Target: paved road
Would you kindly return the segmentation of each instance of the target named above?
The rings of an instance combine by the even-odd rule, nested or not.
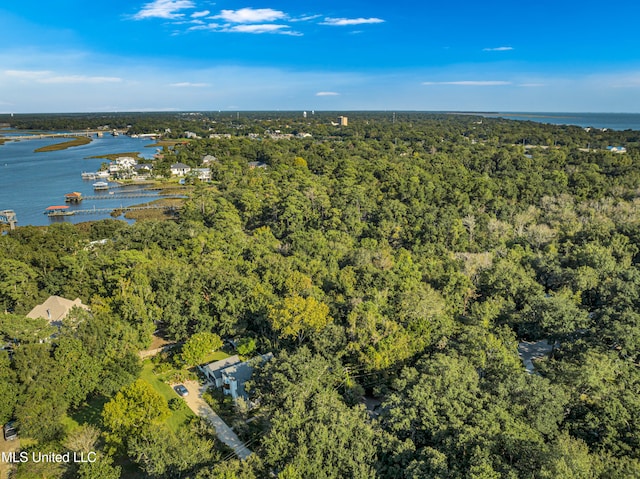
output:
[[[199,416],[204,418],[214,426],[218,438],[225,444],[234,450],[235,454],[242,460],[247,459],[252,453],[242,442],[233,431],[214,411],[202,398],[202,393],[206,392],[207,386],[202,386],[199,382],[193,381],[187,381],[183,383],[190,393],[184,399],[190,409]]]

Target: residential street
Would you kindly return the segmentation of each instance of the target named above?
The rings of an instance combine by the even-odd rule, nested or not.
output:
[[[202,398],[202,393],[206,391],[206,387],[195,381],[187,381],[183,383],[190,393],[184,399],[190,409],[199,416],[204,418],[214,426],[217,436],[223,443],[232,448],[238,457],[242,460],[247,459],[252,453],[242,442],[233,431],[214,411]]]

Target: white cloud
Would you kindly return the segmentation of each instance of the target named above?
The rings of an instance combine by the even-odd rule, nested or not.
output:
[[[198,18],[205,17],[210,14],[210,11],[208,10],[203,10],[205,11],[193,12],[195,13],[191,14],[191,18],[195,18],[194,19]]]
[[[319,23],[322,25],[337,26],[349,26],[367,24],[371,24],[384,23],[385,21],[379,18],[334,18],[326,17],[323,22]]]
[[[207,24],[198,24],[189,28],[188,30],[190,31],[205,30],[220,30],[222,26],[220,24],[214,23],[211,23]]]
[[[82,75],[68,75],[66,76],[55,76],[44,78],[37,80],[41,83],[57,83],[76,84],[80,83],[87,84],[112,83],[122,82],[122,79],[117,77],[88,76]]]
[[[183,17],[185,15],[177,12],[181,10],[195,8],[195,4],[189,0],[154,0],[153,2],[145,4],[141,10],[132,17],[133,19],[138,20],[153,18],[174,19]]]
[[[592,81],[596,81],[602,85],[602,87],[617,88],[635,88],[640,87],[640,72],[635,72],[624,72],[608,74],[596,75],[591,76]]]
[[[295,18],[289,19],[293,22],[304,22],[314,20],[321,17],[321,15],[310,15],[301,17],[297,18]]]
[[[317,92],[315,96],[323,97],[324,96],[339,96],[339,93],[330,91],[319,91],[321,92]]]
[[[182,88],[187,87],[187,88],[191,87],[196,88],[208,87],[212,85],[205,83],[181,82],[176,82],[178,83],[173,83],[169,85],[172,87],[178,87]]]
[[[56,75],[51,71],[8,70],[7,70],[4,72],[6,76],[23,80],[33,81],[46,84],[61,83],[74,84],[83,83],[88,84],[121,82],[123,80],[118,77],[96,76],[78,75]]]
[[[488,48],[484,48],[483,51],[488,52],[496,52],[509,51],[514,50],[514,48],[510,46],[500,46],[502,47]]]
[[[518,85],[518,86],[523,87],[541,87],[546,85],[543,83],[523,83]]]
[[[422,85],[446,85],[469,86],[497,86],[510,85],[512,82],[504,81],[445,81],[443,82],[423,82]]]
[[[223,28],[222,31],[229,32],[234,32],[256,34],[272,33],[296,36],[301,36],[301,33],[288,30],[289,26],[288,25],[274,24],[252,24],[250,25],[237,25]]]
[[[48,76],[53,73],[50,71],[41,71],[19,70],[7,70],[4,72],[6,76],[17,78],[25,80],[37,80]]]
[[[209,18],[214,19],[222,19],[231,23],[253,23],[270,22],[287,18],[287,14],[281,11],[268,8],[264,9],[243,8],[238,10],[222,10],[219,15],[217,15]]]

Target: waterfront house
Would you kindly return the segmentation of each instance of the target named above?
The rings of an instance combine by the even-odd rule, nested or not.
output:
[[[195,168],[191,170],[190,175],[195,177],[199,179],[200,181],[204,181],[206,182],[211,181],[211,172],[210,168]]]
[[[191,167],[183,163],[181,163],[171,164],[170,169],[171,173],[173,176],[177,176],[181,177],[185,176],[191,171]]]

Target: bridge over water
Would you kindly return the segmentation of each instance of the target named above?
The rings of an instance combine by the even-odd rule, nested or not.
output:
[[[11,141],[18,140],[28,140],[50,138],[79,137],[77,136],[88,137],[99,134],[112,134],[112,132],[106,132],[102,130],[85,130],[87,131],[82,131],[59,133],[37,133],[26,135],[13,136],[9,135],[5,136],[0,136],[0,139]],[[123,130],[116,130],[116,134],[123,134],[126,132]]]

